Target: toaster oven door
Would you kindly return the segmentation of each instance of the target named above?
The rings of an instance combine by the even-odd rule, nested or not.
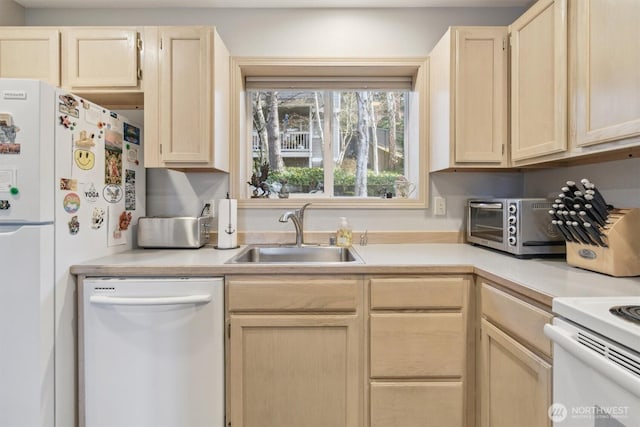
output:
[[[467,234],[471,241],[482,242],[493,242],[501,245],[505,244],[505,238],[506,220],[504,212],[506,205],[502,202],[481,202],[475,201],[468,204],[468,229]]]

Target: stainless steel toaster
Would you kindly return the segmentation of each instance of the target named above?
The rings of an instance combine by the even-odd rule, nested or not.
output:
[[[208,216],[202,216],[198,217],[140,217],[137,230],[137,242],[139,247],[146,248],[198,248],[203,246],[209,242],[210,235],[209,232],[212,217]]]

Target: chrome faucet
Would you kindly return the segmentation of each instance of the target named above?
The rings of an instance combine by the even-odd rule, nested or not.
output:
[[[300,247],[304,245],[304,215],[305,209],[312,203],[306,203],[300,208],[293,211],[288,211],[282,214],[283,215],[279,218],[279,222],[285,223],[291,220],[294,225],[296,233],[296,246]]]

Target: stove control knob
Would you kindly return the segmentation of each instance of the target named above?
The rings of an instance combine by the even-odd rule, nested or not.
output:
[[[512,215],[508,217],[508,223],[511,224],[516,224],[516,220],[517,221],[515,216]]]
[[[511,246],[515,246],[517,241],[515,236],[509,236],[508,241],[509,245]]]
[[[516,233],[516,227],[514,225],[510,225],[508,228],[508,231],[510,235],[515,235]]]
[[[510,204],[508,208],[508,212],[511,214],[515,214],[517,211],[517,205],[515,204]]]

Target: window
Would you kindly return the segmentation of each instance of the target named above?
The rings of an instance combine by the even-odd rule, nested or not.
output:
[[[238,194],[241,199],[272,203],[287,200],[313,199],[315,205],[326,202],[331,205],[347,203],[351,206],[402,203],[410,207],[414,205],[424,206],[426,178],[426,165],[424,137],[426,130],[419,117],[427,115],[422,107],[426,102],[423,85],[416,84],[418,65],[395,68],[382,67],[372,76],[371,69],[346,65],[342,67],[288,67],[280,65],[277,70],[263,66],[242,68],[240,103],[239,168]],[[287,75],[302,72],[306,75]]]

